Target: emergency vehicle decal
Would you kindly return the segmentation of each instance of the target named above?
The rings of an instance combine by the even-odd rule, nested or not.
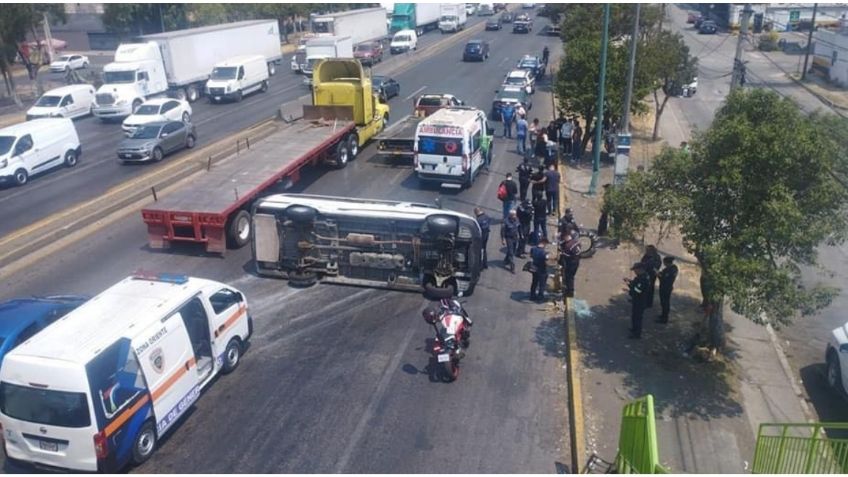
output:
[[[200,394],[200,386],[198,385],[192,388],[188,394],[187,394],[157,423],[157,432],[161,435],[196,401]]]
[[[229,328],[237,322],[246,312],[246,306],[241,306],[238,310],[231,315],[226,321],[215,330],[214,337],[217,338],[225,332]]]

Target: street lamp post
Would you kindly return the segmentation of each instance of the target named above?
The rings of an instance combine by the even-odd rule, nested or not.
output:
[[[603,35],[601,47],[600,72],[599,83],[599,91],[596,109],[595,136],[593,147],[593,171],[588,192],[589,195],[595,195],[600,173],[600,158],[602,139],[602,128],[604,113],[605,87],[608,35],[610,12],[610,3],[604,4],[604,12]]]

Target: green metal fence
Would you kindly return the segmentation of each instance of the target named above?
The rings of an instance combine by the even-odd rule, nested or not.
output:
[[[752,473],[759,474],[839,474],[848,473],[848,438],[834,436],[848,436],[848,423],[771,424],[760,424],[755,452]]]
[[[619,439],[619,447],[614,466],[616,473],[632,474],[639,473],[649,474],[656,473],[667,473],[668,471],[659,464],[653,397],[649,394],[624,406],[622,413],[622,421]]]

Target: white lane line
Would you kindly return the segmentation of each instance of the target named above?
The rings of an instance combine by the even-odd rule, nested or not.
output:
[[[509,59],[510,58],[506,57],[497,65],[500,66],[501,66],[505,64]]]
[[[425,85],[420,88],[412,93],[407,97],[403,100],[405,101],[408,101],[421,92],[427,88],[427,86]]]

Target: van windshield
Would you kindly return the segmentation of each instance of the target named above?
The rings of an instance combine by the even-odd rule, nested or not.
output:
[[[58,106],[62,98],[58,96],[51,96],[45,95],[40,98],[35,104],[35,106],[42,107],[53,107]]]
[[[83,428],[91,425],[91,421],[86,394],[81,392],[69,392],[21,386],[4,382],[0,384],[0,412],[14,419],[34,423],[67,428]]]
[[[104,72],[103,77],[104,84],[111,84],[134,83],[136,78],[135,71],[115,71],[111,72]]]
[[[451,138],[427,136],[419,136],[418,143],[418,152],[425,154],[447,156],[461,156],[463,152],[462,138]]]
[[[227,80],[236,78],[238,67],[215,67],[212,72],[210,78],[214,80]]]
[[[396,37],[395,35],[393,42],[400,43],[405,42],[409,42],[411,41],[410,36],[406,35],[397,35]]]
[[[4,155],[10,151],[14,142],[16,138],[12,136],[0,136],[0,155]]]

